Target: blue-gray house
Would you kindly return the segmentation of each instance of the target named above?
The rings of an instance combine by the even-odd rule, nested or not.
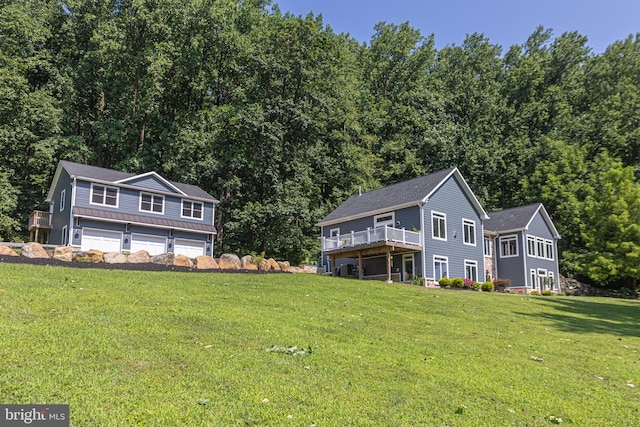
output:
[[[218,201],[197,186],[168,181],[157,173],[150,172],[139,175],[60,160],[46,200],[50,205],[49,215],[33,214],[29,226],[44,229],[43,224],[48,225],[48,243],[76,247],[82,250],[97,249],[106,252],[133,252],[146,249],[151,255],[163,253],[183,254],[192,257],[211,254],[216,229],[214,225],[215,207]]]
[[[490,217],[484,224],[484,241],[486,260],[487,276],[493,278],[507,279],[511,281],[511,288],[528,292],[534,290],[540,291],[545,290],[559,291],[559,275],[557,242],[560,236],[544,206],[540,203],[489,213]]]
[[[409,281],[421,276],[428,283],[434,283],[442,277],[458,277],[484,281],[483,220],[489,218],[457,168],[450,168],[434,173],[350,197],[317,224],[321,229],[323,263],[329,272],[336,275],[392,281]]]

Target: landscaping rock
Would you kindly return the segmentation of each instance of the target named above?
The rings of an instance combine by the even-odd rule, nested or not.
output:
[[[281,271],[286,272],[288,271],[290,267],[290,263],[287,261],[279,261],[277,262],[279,266]]]
[[[21,255],[27,258],[51,258],[40,243],[34,242],[28,242],[30,243],[25,243],[22,247]]]
[[[271,266],[268,260],[266,259],[262,259],[259,264],[258,266],[258,270],[262,272],[267,272],[271,270]]]
[[[195,260],[196,268],[202,270],[208,270],[219,269],[219,265],[218,264],[212,257],[206,255],[202,255],[195,258]]]
[[[84,252],[77,252],[73,254],[73,261],[78,262],[85,262],[100,263],[104,262],[103,252],[96,249],[92,249]]]
[[[227,270],[237,270],[241,269],[241,264],[240,260],[238,256],[234,254],[223,254],[218,261],[218,266],[219,264],[220,269]]]
[[[66,262],[70,262],[73,261],[73,252],[71,247],[67,246],[59,246],[61,247],[56,247],[54,250],[53,258],[62,261]]]
[[[3,245],[1,246],[0,247],[0,255],[17,256],[19,255],[12,249],[9,246]]]
[[[281,269],[279,264],[273,258],[269,258],[268,261],[269,264],[271,268],[270,269],[274,271],[280,271]]]
[[[188,257],[180,254],[181,255],[176,255],[174,258],[173,265],[181,267],[187,267],[192,268],[194,265],[193,261]]]
[[[149,261],[155,264],[170,265],[174,265],[174,261],[176,256],[172,253],[164,253],[151,257]]]
[[[140,263],[148,263],[150,262],[150,258],[149,253],[145,250],[141,250],[139,251],[134,253],[127,256],[127,263],[137,264]]]
[[[241,268],[247,270],[255,271],[258,270],[258,265],[254,264],[253,262],[253,258],[251,255],[247,255],[243,257],[242,257],[240,261],[241,261]]]
[[[104,262],[108,264],[123,264],[127,262],[127,256],[121,253],[117,252],[109,252],[104,254],[103,259],[104,257]]]

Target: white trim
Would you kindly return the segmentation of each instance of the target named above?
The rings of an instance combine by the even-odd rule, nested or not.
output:
[[[159,215],[164,215],[165,207],[165,196],[147,192],[140,191],[139,198],[139,211],[142,212],[154,214]],[[151,196],[151,206],[150,204],[151,209],[147,210],[142,208],[142,199],[144,195]],[[159,212],[152,210],[155,204],[154,202],[156,197],[162,197],[162,210]]]
[[[529,274],[530,286],[527,286],[533,289],[536,289],[537,279],[536,269],[530,269]]]
[[[339,228],[334,228],[329,230],[329,238],[336,237],[340,236],[340,228],[338,227]]]
[[[447,241],[447,218],[446,213],[431,210],[431,223],[432,235],[432,239],[444,241]],[[444,237],[436,236],[435,235],[436,227],[434,227],[434,216],[438,216],[438,219],[444,221]],[[438,232],[440,232],[440,227],[438,227]]]
[[[200,220],[200,221],[204,220],[204,216],[205,206],[203,202],[190,200],[188,199],[181,199],[180,208],[180,214],[181,218],[191,219],[196,220]],[[184,213],[184,203],[186,202],[191,203],[191,212],[193,215],[194,209],[194,204],[197,203],[201,205],[200,213],[200,217],[190,216],[185,216]]]
[[[145,173],[125,178],[120,180],[114,181],[114,183],[123,184],[133,180],[149,176],[153,176],[159,179],[161,182],[177,192],[178,193],[184,196],[187,196],[187,194],[174,185],[169,181],[164,178],[154,171],[150,171]],[[136,186],[139,188],[146,188],[144,187]]]
[[[517,238],[517,235],[513,234],[512,235],[500,236],[499,239],[499,257],[502,258],[507,258],[518,257],[519,255],[519,246]],[[508,241],[512,240],[515,241],[516,245],[515,246],[515,254],[513,254],[505,255],[503,252],[503,248],[502,244],[503,240],[505,241],[510,240]]]
[[[537,257],[537,254],[536,249],[537,249],[535,236],[529,235],[527,233],[526,237],[527,251],[527,256],[533,257]]]
[[[545,259],[553,261],[554,259],[554,254],[553,241],[548,239],[544,239],[545,245],[545,250],[544,257]]]
[[[404,282],[412,281],[416,276],[415,269],[415,260],[414,253],[406,253],[402,255],[402,278]],[[411,259],[412,269],[412,274],[411,272],[412,277],[408,279],[406,277],[405,264],[405,260],[407,259]]]
[[[89,204],[114,208],[119,208],[119,189],[118,187],[101,184],[96,184],[92,181],[90,184]],[[95,202],[93,201],[94,191],[94,186],[98,186],[103,188],[102,203]],[[106,203],[107,197],[107,189],[114,189],[116,192],[116,201],[115,205],[109,204]]]
[[[68,227],[69,226],[65,225],[62,227],[61,246],[65,246],[69,245]]]
[[[478,282],[478,276],[479,272],[478,268],[478,264],[477,260],[473,260],[465,259],[464,262],[464,271],[465,279],[470,279],[475,281],[473,282]],[[467,267],[474,267],[475,269],[475,278],[470,277],[466,277],[467,275]]]
[[[64,211],[65,205],[66,189],[62,189],[60,195],[59,211],[61,212]]]
[[[483,236],[483,253],[485,257],[493,257],[494,250],[493,250],[491,242],[496,240],[488,236]],[[488,243],[488,248],[487,245],[487,241]]]
[[[476,221],[469,219],[462,218],[462,230],[463,244],[470,246],[476,246],[477,244],[476,227]],[[472,243],[467,242],[466,239],[465,226],[469,226],[472,227],[472,232],[470,235],[473,239]]]
[[[373,228],[378,228],[383,227],[387,225],[393,227],[395,227],[395,212],[386,212],[388,213],[379,214],[374,216],[373,219]],[[378,219],[387,217],[391,215],[391,219],[386,220],[382,221],[379,224]]]
[[[446,256],[442,256],[433,254],[433,276],[435,281],[439,280],[438,279],[436,273],[436,258],[438,258],[439,263],[444,264],[446,264],[446,275],[442,276],[443,277],[449,277],[449,268],[448,257]]]

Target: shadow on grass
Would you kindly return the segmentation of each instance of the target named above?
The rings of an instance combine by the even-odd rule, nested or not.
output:
[[[616,300],[616,303],[609,303],[598,300],[593,300],[585,298],[551,298],[539,300],[545,305],[555,308],[555,311],[542,313],[519,313],[523,315],[545,319],[553,323],[555,327],[563,331],[578,333],[604,333],[619,336],[640,337],[640,301],[626,300]]]

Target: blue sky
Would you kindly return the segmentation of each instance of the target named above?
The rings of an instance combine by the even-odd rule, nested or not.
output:
[[[374,33],[373,26],[380,21],[397,24],[407,21],[425,36],[434,34],[437,49],[453,44],[461,45],[466,35],[476,32],[484,34],[492,43],[501,45],[504,53],[511,45],[524,43],[530,34],[540,25],[553,29],[555,38],[568,31],[577,31],[589,39],[588,44],[595,53],[602,53],[613,41],[626,39],[627,35],[640,33],[640,0],[540,0],[534,1],[506,0],[327,0],[274,0],[280,7],[281,11],[306,16],[309,11],[323,16],[323,23],[330,25],[335,33],[348,33],[360,42],[368,42]]]

